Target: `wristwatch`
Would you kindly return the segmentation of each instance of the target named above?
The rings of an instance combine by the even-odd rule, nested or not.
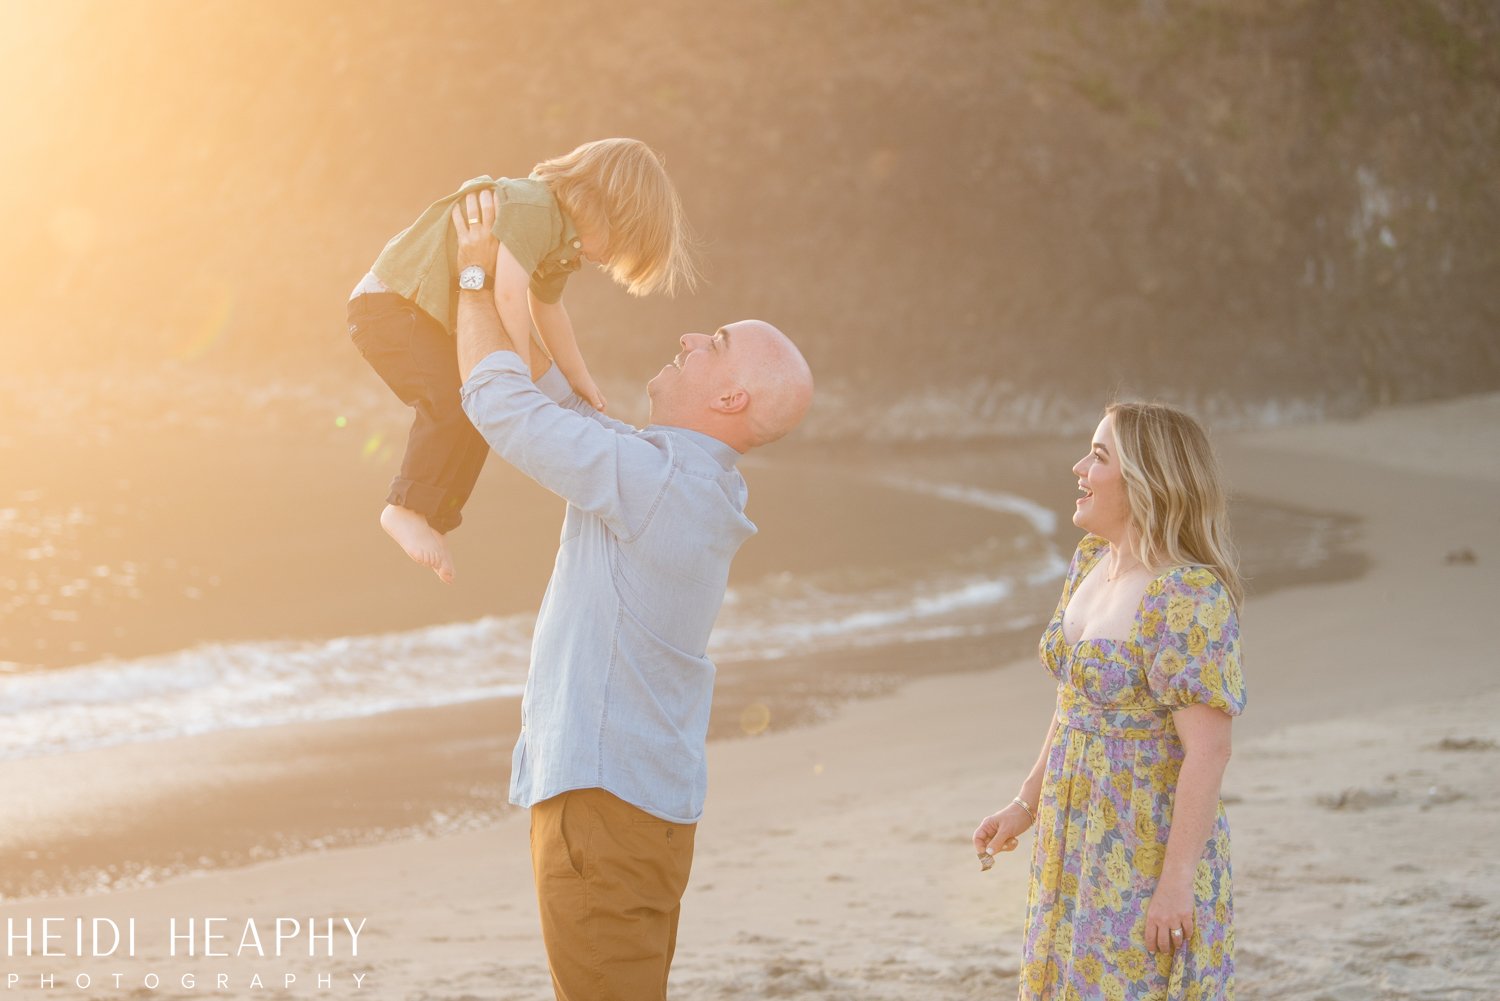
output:
[[[471,265],[462,269],[459,275],[457,283],[459,290],[474,290],[491,289],[494,285],[493,276],[488,273],[479,265]]]

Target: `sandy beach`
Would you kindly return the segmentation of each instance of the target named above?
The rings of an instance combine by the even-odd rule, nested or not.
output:
[[[1500,826],[1500,688],[1484,636],[1500,572],[1500,394],[1380,412],[1356,421],[1243,433],[1220,440],[1231,484],[1238,493],[1288,507],[1350,515],[1363,574],[1251,595],[1243,616],[1249,694],[1224,788],[1234,838],[1239,994],[1246,999],[1483,999],[1500,997],[1500,864],[1489,851]],[[1024,914],[1027,845],[981,876],[968,839],[976,820],[1009,798],[1035,756],[1054,693],[1032,656],[996,667],[911,681],[888,693],[846,704],[827,722],[711,744],[711,784],[672,979],[676,998],[959,999],[1013,997]],[[45,898],[0,905],[11,930],[59,916],[66,957],[10,957],[0,971],[6,997],[160,998],[298,996],[477,1001],[550,997],[535,915],[524,814],[508,813],[462,832],[369,846],[328,848],[106,894]],[[349,747],[387,748],[400,763],[428,754],[414,713],[310,727],[287,726],[147,743],[56,758],[6,763],[7,809],[65,833],[127,813],[170,783],[227,769],[288,791],[256,802],[289,814],[338,801],[319,766],[347,758]],[[219,950],[234,952],[248,922],[263,932],[298,921],[281,954],[216,957],[169,955],[168,922],[221,917]],[[136,924],[137,956],[73,956],[74,916]],[[504,722],[455,707],[442,724],[465,732]],[[486,751],[482,797],[501,795],[505,762]],[[400,790],[405,770],[395,766],[350,797]],[[310,958],[307,925],[335,929]],[[344,920],[361,928],[354,954]],[[296,775],[270,763],[300,759]]]
[[[1500,582],[1500,185],[1500,3],[1044,2],[480,3],[11,0],[0,37],[0,172],[0,767],[0,1001],[544,1001],[552,996],[530,865],[528,815],[507,801],[537,615],[558,557],[566,501],[492,455],[447,540],[457,577],[445,584],[380,529],[415,415],[353,341],[348,302],[370,272],[443,317],[450,237],[425,242],[422,210],[481,174],[516,182],[591,140],[634,137],[664,170],[602,171],[505,211],[494,227],[530,274],[537,291],[560,300],[610,416],[634,425],[682,419],[660,391],[691,338],[757,316],[787,332],[816,376],[816,402],[794,435],[740,456],[755,533],[736,552],[705,654],[714,662],[708,789],[670,982],[676,1001],[960,1001],[1017,997],[1032,838],[982,873],[971,844],[977,822],[1009,801],[1037,756],[1056,693],[1036,654],[1077,541],[1075,465],[1108,399],[1162,399],[1200,417],[1223,456],[1247,597],[1240,610],[1247,703],[1226,774],[1240,1001],[1500,1001],[1500,670],[1488,639]],[[775,407],[723,338],[713,372]],[[570,357],[556,309],[537,309],[550,355]],[[494,270],[501,301],[522,279],[502,254]]]

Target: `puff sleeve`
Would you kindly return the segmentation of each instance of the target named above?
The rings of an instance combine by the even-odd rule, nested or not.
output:
[[[1148,596],[1148,606],[1143,631],[1148,659],[1147,687],[1158,703],[1171,710],[1198,703],[1210,705],[1232,716],[1242,713],[1246,700],[1241,664],[1238,618],[1226,588],[1211,571],[1200,567],[1179,568],[1154,581]]]
[[[549,212],[545,207],[512,200],[505,186],[499,186],[497,190],[498,202],[493,234],[500,243],[504,244],[527,274],[532,275],[539,267],[555,240]]]

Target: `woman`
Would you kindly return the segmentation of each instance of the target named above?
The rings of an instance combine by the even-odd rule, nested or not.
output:
[[[1042,661],[1059,682],[1057,707],[1037,761],[1012,803],[982,821],[972,839],[986,869],[995,850],[1012,850],[1020,833],[1036,825],[1020,996],[1024,999],[1206,1001],[1233,997],[1233,942],[1228,824],[1218,794],[1230,751],[1231,718],[1245,706],[1236,609],[1243,591],[1227,529],[1226,502],[1213,452],[1201,427],[1189,415],[1165,405],[1125,403],[1108,407],[1088,453],[1073,469],[1082,491],[1073,520],[1086,534],[1074,555],[1056,611],[1040,643]]]

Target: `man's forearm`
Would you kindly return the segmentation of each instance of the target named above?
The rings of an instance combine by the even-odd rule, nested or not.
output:
[[[497,351],[514,351],[515,347],[503,328],[492,296],[484,291],[460,292],[456,326],[457,354],[460,376],[463,381],[467,381],[474,368],[485,358]]]

